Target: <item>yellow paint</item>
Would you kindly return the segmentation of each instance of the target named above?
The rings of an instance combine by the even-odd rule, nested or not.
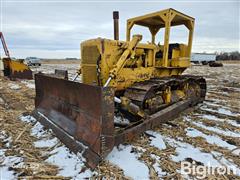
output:
[[[165,10],[141,16],[127,20],[127,32],[126,37],[127,41],[113,40],[99,38],[85,41],[81,45],[81,70],[83,83],[91,84],[94,83],[103,86],[110,77],[112,78],[109,85],[114,87],[118,90],[122,90],[132,85],[133,83],[147,80],[153,78],[176,75],[180,75],[186,68],[190,66],[190,57],[192,44],[194,25],[194,18],[181,13],[173,9],[167,9]],[[169,45],[171,26],[185,25],[189,31],[188,44],[170,44]],[[139,25],[148,28],[152,36],[152,42],[149,44],[140,43],[141,39],[141,35],[134,35],[131,40],[131,30],[134,25]],[[156,35],[159,30],[165,28],[164,41],[164,45],[155,45]],[[166,98],[166,101],[169,101],[169,94]]]
[[[169,86],[164,92],[163,97],[165,104],[167,104],[171,103],[171,90]]]
[[[185,94],[183,90],[175,90],[175,91],[177,95],[180,99],[184,99],[185,98]]]
[[[4,68],[5,69],[9,68],[11,72],[11,73],[18,72],[22,72],[26,70],[30,70],[30,68],[25,64],[19,60],[12,60],[8,58],[3,58]]]

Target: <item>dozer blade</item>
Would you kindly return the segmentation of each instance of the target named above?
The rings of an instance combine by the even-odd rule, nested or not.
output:
[[[89,167],[94,168],[112,149],[114,145],[114,125],[113,121],[114,115],[114,91],[110,88],[104,88],[97,86],[83,84],[41,74],[35,74],[35,81],[36,88],[35,109],[32,115],[46,127],[52,129],[59,139],[71,150],[76,153],[81,152],[84,158],[86,158],[86,162]]]
[[[8,58],[4,58],[3,60],[4,66],[4,76],[6,76],[10,78],[11,80],[20,79],[33,79],[33,77],[31,69],[25,64],[23,62],[17,61],[12,60]]]
[[[206,89],[206,84],[204,79],[200,79],[201,92],[199,96],[194,97],[177,102],[159,111],[144,118],[129,124],[123,128],[119,128],[114,122],[114,90],[109,87],[102,87],[74,82],[52,76],[41,74],[36,74],[35,77],[36,92],[35,105],[35,109],[33,115],[36,119],[46,127],[52,129],[58,138],[71,150],[76,154],[80,152],[86,160],[86,165],[93,169],[95,168],[97,164],[109,154],[115,145],[131,141],[137,136],[147,130],[152,129],[157,126],[168,121],[172,120],[185,110],[204,100]]]

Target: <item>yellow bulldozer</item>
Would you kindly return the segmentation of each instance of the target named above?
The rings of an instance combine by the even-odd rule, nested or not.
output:
[[[22,61],[25,61],[20,59],[16,60],[13,60],[10,56],[9,50],[8,49],[2,32],[0,32],[0,39],[2,43],[2,46],[6,56],[5,58],[0,57],[0,67],[3,67],[0,70],[3,70],[3,74],[8,77],[12,80],[19,79],[31,79],[33,78],[31,69]]]
[[[63,143],[64,143],[75,153],[82,152],[88,166],[93,168],[110,153],[113,147],[121,143],[128,142],[145,131],[154,128],[160,124],[175,118],[182,112],[192,106],[204,100],[206,92],[206,82],[204,78],[200,76],[188,75],[181,75],[190,65],[190,58],[192,45],[194,26],[194,18],[172,9],[168,9],[133,18],[127,20],[127,26],[126,41],[119,40],[118,26],[119,16],[118,12],[113,12],[114,22],[114,40],[100,38],[88,40],[81,43],[81,64],[78,73],[82,78],[82,82],[76,82],[76,78],[69,80],[55,76],[46,74],[35,74],[36,94],[34,116],[45,126],[52,129]],[[188,44],[170,43],[170,31],[172,26],[178,26],[183,24],[189,31]],[[131,36],[131,31],[134,25],[142,26],[148,29],[152,37],[150,43],[141,43],[142,35],[135,35]],[[164,45],[156,44],[156,35],[160,30],[164,30]]]

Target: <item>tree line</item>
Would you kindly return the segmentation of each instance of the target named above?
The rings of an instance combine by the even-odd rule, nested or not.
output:
[[[237,51],[233,51],[235,52],[224,52],[216,53],[216,60],[240,60],[240,53]]]

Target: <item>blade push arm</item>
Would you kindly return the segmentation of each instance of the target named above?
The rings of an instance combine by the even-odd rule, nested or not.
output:
[[[123,53],[118,61],[114,67],[110,72],[109,77],[104,86],[105,87],[107,87],[113,78],[117,77],[118,73],[119,73],[126,63],[129,56],[129,55],[134,56],[134,50],[139,42],[142,40],[142,35],[133,35],[133,39],[129,42],[129,44],[127,48]],[[121,98],[121,99],[115,96],[114,99],[115,102],[121,104],[122,104],[123,107],[127,109],[134,114],[138,114],[139,116],[144,117],[145,115],[143,111],[136,105],[126,98]]]
[[[110,70],[110,72],[109,77],[104,86],[106,87],[110,83],[111,79],[115,78],[121,70],[125,65],[127,61],[129,55],[133,54],[133,52],[138,43],[142,40],[142,35],[133,35],[133,37],[131,41],[130,41],[128,46],[126,50],[123,53],[112,70]]]

